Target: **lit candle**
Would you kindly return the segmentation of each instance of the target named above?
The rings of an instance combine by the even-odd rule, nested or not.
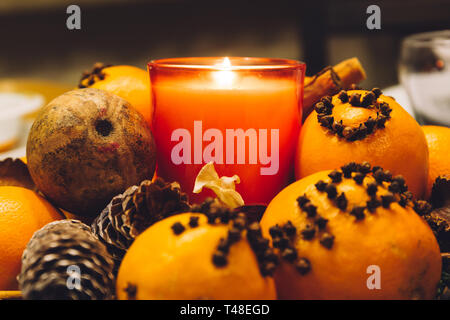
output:
[[[276,59],[248,58],[183,58],[154,61],[149,64],[154,102],[153,132],[157,146],[158,160],[158,175],[170,181],[179,181],[184,191],[189,193],[194,202],[206,196],[192,194],[195,178],[201,167],[212,160],[219,175],[231,176],[237,174],[242,182],[236,186],[246,202],[267,202],[289,182],[293,171],[293,159],[301,121],[301,107],[304,71],[304,65],[296,61]]]
[[[212,74],[213,78],[215,82],[220,88],[227,89],[232,89],[232,87],[233,81],[235,77],[235,73],[231,70],[231,63],[228,57],[225,57],[222,62],[216,64],[216,67],[221,71],[213,71]]]

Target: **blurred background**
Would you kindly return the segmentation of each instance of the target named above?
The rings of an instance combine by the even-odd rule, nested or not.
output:
[[[55,0],[0,0],[0,77],[37,77],[75,85],[82,71],[89,68],[96,61],[115,64],[130,64],[145,67],[148,60],[167,57],[190,56],[252,56],[290,58],[303,60],[307,63],[309,74],[319,71],[323,67],[352,56],[358,56],[369,76],[364,85],[385,87],[397,83],[397,64],[401,39],[411,33],[450,28],[450,0],[398,0],[368,1],[361,0],[267,1],[229,0],[225,1],[175,0],[79,0],[75,1]],[[69,4],[78,4],[82,11],[82,29],[70,31],[65,27],[66,9]],[[382,30],[367,30],[366,25],[366,7],[371,4],[377,4],[381,8]]]
[[[76,86],[83,71],[89,69],[96,61],[111,64],[128,64],[146,68],[146,63],[152,59],[187,56],[249,56],[299,59],[307,63],[307,74],[312,75],[326,66],[335,64],[350,57],[358,57],[369,76],[361,85],[368,88],[375,86],[382,88],[391,87],[389,94],[395,96],[406,109],[408,96],[399,86],[398,66],[402,38],[411,34],[436,30],[450,29],[450,0],[393,0],[371,1],[360,0],[266,1],[229,0],[225,1],[181,0],[81,0],[74,1],[55,0],[0,0],[0,92],[40,92],[42,96],[0,96],[0,106],[8,105],[9,109],[0,108],[0,157],[23,155],[27,132],[33,118],[32,112],[26,123],[14,121],[12,117],[28,113],[57,95]],[[68,30],[66,26],[66,9],[71,3],[81,7],[81,30]],[[367,30],[366,23],[368,16],[366,10],[371,3],[381,7],[381,30]],[[439,99],[440,105],[445,104],[444,112],[450,122],[450,95]],[[446,73],[445,80],[438,79],[439,84],[443,84],[447,93],[450,82],[450,73]],[[447,57],[450,62],[450,53],[447,49]],[[437,88],[433,82],[430,87]],[[11,113],[13,108],[18,114]],[[437,119],[443,118],[437,113]]]

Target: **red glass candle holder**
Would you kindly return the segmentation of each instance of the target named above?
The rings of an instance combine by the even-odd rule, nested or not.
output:
[[[203,192],[199,195],[192,193],[196,176],[204,164],[213,161],[219,176],[231,176],[236,174],[241,178],[237,188],[246,203],[267,203],[285,186],[289,183],[293,174],[295,149],[301,124],[301,113],[305,64],[294,60],[259,58],[233,58],[205,57],[203,58],[184,58],[166,59],[151,61],[148,65],[151,81],[154,112],[152,128],[157,147],[158,161],[157,175],[169,181],[177,181],[194,202],[202,200],[207,194]]]

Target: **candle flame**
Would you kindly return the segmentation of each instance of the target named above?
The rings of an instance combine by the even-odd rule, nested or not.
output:
[[[225,57],[220,63],[216,64],[216,68],[217,66],[220,71],[214,71],[212,74],[215,81],[217,83],[223,88],[231,88],[232,84],[233,84],[235,75],[233,71],[229,70],[231,69],[231,62],[229,58]]]
[[[223,61],[217,65],[223,67],[225,69],[230,69],[231,67],[231,62],[229,58],[227,57],[225,57]]]

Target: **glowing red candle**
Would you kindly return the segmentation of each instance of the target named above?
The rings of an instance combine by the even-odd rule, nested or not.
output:
[[[301,123],[301,113],[305,64],[292,60],[256,58],[181,58],[157,60],[149,63],[154,109],[154,114],[152,127],[158,151],[158,175],[170,181],[177,180],[194,201],[200,201],[206,194],[196,195],[192,194],[195,178],[201,167],[212,160],[220,176],[230,176],[237,174],[242,182],[236,186],[246,203],[270,201],[290,180],[293,170],[293,163],[295,148]]]

